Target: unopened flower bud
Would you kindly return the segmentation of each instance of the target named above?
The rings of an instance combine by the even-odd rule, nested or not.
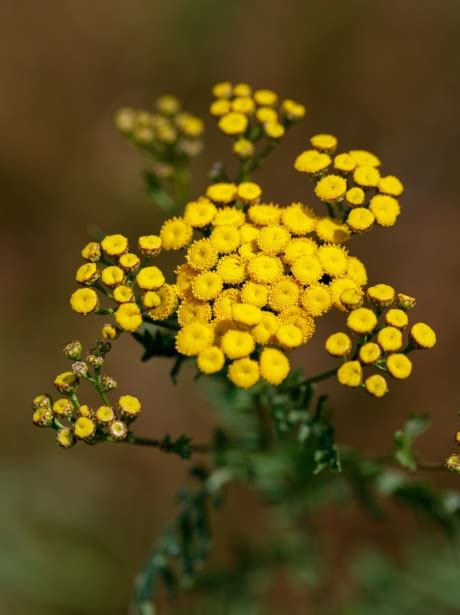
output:
[[[445,464],[448,470],[458,473],[460,473],[460,455],[456,454],[452,454],[446,459]]]
[[[93,411],[88,405],[84,404],[79,407],[77,411],[78,416],[87,418],[94,419],[94,413]]]
[[[115,125],[117,129],[121,132],[125,134],[131,133],[135,125],[136,117],[136,113],[133,109],[129,108],[122,108],[116,112],[115,119]]]
[[[96,426],[95,422],[91,419],[87,417],[79,417],[76,421],[74,427],[74,433],[77,438],[86,441],[90,440],[94,435],[96,430]]]
[[[352,288],[348,288],[343,291],[340,296],[340,302],[346,310],[350,311],[355,309],[361,307],[363,303],[363,297],[361,293]]]
[[[114,340],[120,335],[121,331],[121,329],[115,325],[111,324],[112,323],[108,323],[103,325],[101,333],[104,340]]]
[[[101,380],[102,385],[104,390],[107,391],[113,390],[113,389],[117,388],[117,384],[116,380],[112,377],[107,375],[104,375]]]
[[[54,414],[59,417],[68,418],[72,415],[73,411],[73,405],[70,400],[66,398],[62,398],[54,402],[52,409]]]
[[[53,414],[50,407],[43,406],[36,409],[33,414],[32,419],[34,424],[39,427],[50,427],[53,422]]]
[[[115,412],[112,407],[108,406],[100,406],[96,411],[95,415],[98,423],[102,425],[110,425],[116,418]]]
[[[416,304],[416,300],[415,298],[405,294],[399,293],[397,295],[397,303],[398,307],[402,309],[407,311],[413,308]]]
[[[460,431],[458,431],[455,436],[456,443],[459,444],[460,444]]]
[[[379,284],[372,286],[367,289],[367,296],[370,301],[375,305],[379,307],[387,307],[392,304],[395,298],[395,293],[394,289],[390,286],[386,284]]]
[[[128,433],[127,426],[123,421],[117,420],[112,423],[109,428],[109,432],[111,437],[115,440],[121,440],[125,439]]]
[[[75,445],[76,441],[72,428],[66,428],[59,429],[56,435],[57,444],[63,448],[68,449]]]
[[[32,408],[35,410],[41,407],[51,407],[51,397],[47,394],[40,394],[35,397],[32,402]]]
[[[103,366],[104,362],[104,357],[94,354],[88,354],[86,358],[86,361],[92,366],[98,368]]]
[[[83,377],[83,378],[87,376],[88,372],[88,366],[85,362],[81,361],[77,361],[72,364],[72,372],[78,376]]]
[[[130,395],[125,395],[120,397],[118,403],[118,408],[122,415],[122,417],[129,421],[130,420],[134,420],[140,414],[141,410],[141,404],[139,400],[135,397]]]
[[[90,262],[96,262],[100,260],[101,256],[101,247],[100,243],[92,241],[88,243],[82,250],[81,254],[84,259]]]
[[[66,394],[70,394],[74,392],[78,386],[79,382],[79,378],[71,371],[67,371],[60,374],[56,377],[54,382],[55,386],[59,392]]]
[[[110,341],[109,341],[105,339],[97,339],[94,346],[91,350],[96,354],[106,355],[109,351],[110,352],[112,346],[111,345]]]
[[[79,360],[81,356],[82,350],[82,346],[79,340],[74,340],[65,345],[63,349],[64,354],[67,359],[74,360]]]

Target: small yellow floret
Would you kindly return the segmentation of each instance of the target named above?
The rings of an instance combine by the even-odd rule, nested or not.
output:
[[[409,320],[406,312],[401,309],[394,308],[387,311],[385,315],[385,320],[387,324],[400,329],[404,329],[408,324]]]
[[[264,131],[267,137],[274,139],[279,139],[283,137],[285,133],[285,128],[280,122],[276,121],[273,121],[264,123]]]
[[[360,185],[364,188],[373,188],[377,186],[380,180],[380,174],[377,168],[370,166],[358,166],[355,170],[353,174],[353,178],[356,184]]]
[[[254,144],[249,140],[245,138],[238,138],[234,143],[233,147],[233,151],[238,157],[242,159],[246,159],[252,157],[255,151]]]
[[[391,355],[387,358],[386,365],[388,370],[392,376],[398,379],[405,379],[410,376],[412,369],[412,363],[408,357],[404,354],[400,353],[396,353]]]
[[[367,231],[371,228],[375,221],[375,218],[373,214],[368,208],[358,207],[353,209],[349,214],[347,219],[347,223],[353,231],[358,233]]]
[[[247,358],[242,358],[231,363],[228,369],[228,378],[238,387],[246,389],[251,387],[257,383],[260,377],[259,366],[257,361]]]
[[[237,96],[232,100],[231,107],[232,111],[246,115],[251,115],[255,110],[256,106],[254,100],[249,96]]]
[[[361,362],[366,365],[374,363],[380,359],[382,353],[379,345],[373,342],[368,342],[361,347],[359,351],[359,357]]]
[[[237,228],[242,226],[245,222],[245,215],[243,211],[232,206],[220,208],[214,218],[212,224],[215,226],[221,226],[223,225],[236,227]]]
[[[258,255],[253,258],[248,264],[248,274],[253,281],[259,283],[274,283],[283,275],[283,265],[280,259],[276,256]]]
[[[336,244],[345,242],[350,238],[351,234],[350,230],[346,224],[341,223],[326,216],[322,218],[317,218],[315,231],[317,236],[324,242],[336,243]]]
[[[231,112],[221,116],[221,117],[218,123],[219,128],[226,134],[231,136],[235,135],[239,135],[245,132],[248,124],[248,120],[247,116],[242,113],[235,112]]]
[[[285,380],[289,373],[290,369],[290,364],[286,355],[280,350],[273,348],[265,348],[262,352],[260,358],[260,372],[263,379],[273,385],[278,385]]]
[[[262,195],[262,191],[259,185],[253,182],[244,182],[239,185],[237,191],[238,198],[242,201],[246,203],[253,203],[259,199]]]
[[[198,322],[207,323],[211,320],[212,314],[212,309],[210,303],[196,300],[185,300],[187,301],[182,301],[177,311],[177,316],[179,324],[183,326],[192,322]]]
[[[120,234],[113,235],[109,235],[104,238],[101,243],[101,247],[106,254],[110,256],[119,256],[128,250],[128,242],[127,238]]]
[[[291,265],[299,258],[303,256],[311,256],[315,255],[318,249],[318,245],[313,239],[307,238],[293,238],[288,244],[284,252],[283,261],[288,264]]]
[[[299,285],[289,277],[285,277],[273,284],[269,292],[268,299],[268,304],[275,312],[279,312],[297,305],[299,301],[300,291]]]
[[[233,319],[236,323],[248,326],[254,326],[258,324],[261,320],[262,316],[262,312],[258,307],[251,304],[241,303],[234,303],[232,306],[232,315]]]
[[[325,245],[319,248],[318,253],[318,258],[324,272],[332,276],[338,276],[342,275],[346,272],[347,264],[347,254],[345,250],[337,246]]]
[[[334,168],[339,171],[345,173],[349,173],[353,171],[356,166],[356,162],[353,157],[346,153],[338,154],[334,159]]]
[[[210,236],[210,240],[217,252],[225,254],[228,253],[233,252],[240,246],[240,237],[238,229],[231,226],[220,226],[214,228]]]
[[[204,349],[212,345],[214,336],[212,328],[208,325],[203,323],[195,322],[187,324],[177,333],[176,340],[176,348],[179,353],[188,356],[196,356]]]
[[[277,340],[283,347],[291,349],[295,348],[301,345],[303,341],[304,336],[301,328],[295,324],[287,323],[283,323],[278,328],[275,335]]]
[[[384,396],[388,391],[388,386],[386,381],[383,375],[375,374],[370,376],[365,380],[364,384],[367,392],[373,396],[379,398]]]
[[[227,81],[223,81],[213,86],[212,90],[212,94],[217,98],[230,98],[233,92],[233,87],[231,83]]]
[[[136,330],[142,323],[142,316],[139,307],[134,303],[125,303],[121,304],[115,313],[115,319],[119,326],[123,329],[132,332]]]
[[[363,150],[352,150],[348,153],[355,161],[359,165],[374,167],[380,166],[380,160],[373,154],[367,151]]]
[[[320,179],[315,188],[315,194],[320,200],[331,203],[341,200],[345,194],[347,189],[347,182],[343,177],[336,175],[326,175]]]
[[[135,397],[131,395],[124,395],[119,398],[117,406],[121,413],[123,417],[131,419],[136,418],[140,414],[142,407],[140,401]]]
[[[346,191],[345,199],[350,207],[359,207],[364,204],[365,200],[365,193],[363,189],[358,187],[353,187]]]
[[[183,218],[175,217],[165,221],[162,226],[160,231],[160,235],[162,247],[166,250],[177,250],[182,248],[189,244],[193,235],[193,228],[188,224],[187,224]]]
[[[274,226],[267,226],[260,231],[257,241],[259,248],[264,254],[275,255],[283,251],[287,245],[291,237],[289,232],[286,228],[276,225]]]
[[[187,252],[186,257],[187,261],[192,268],[197,271],[205,271],[210,269],[216,265],[218,258],[218,254],[212,243],[209,239],[200,239],[191,244]]]
[[[295,169],[310,175],[315,175],[325,170],[331,163],[331,159],[329,155],[319,152],[316,150],[306,150],[297,157],[294,164]]]
[[[434,347],[436,343],[436,335],[433,329],[427,324],[422,322],[418,322],[411,327],[410,332],[410,338],[413,343],[419,348],[424,349],[429,349]]]
[[[158,267],[154,266],[149,266],[151,267],[146,267],[140,270],[136,276],[136,281],[139,287],[144,290],[156,290],[160,288],[165,282],[165,278],[162,272]]]
[[[381,177],[378,186],[380,192],[391,196],[398,197],[403,193],[404,189],[402,182],[398,178],[390,175],[385,177]]]
[[[368,298],[371,302],[380,307],[386,307],[392,304],[395,298],[395,290],[391,286],[384,284],[378,284],[367,288],[367,294]]]
[[[221,346],[224,353],[229,359],[236,359],[248,356],[252,353],[255,347],[255,341],[252,335],[248,332],[234,329],[229,329],[223,336],[221,342]]]
[[[231,104],[229,100],[225,98],[219,98],[212,103],[209,109],[210,114],[215,117],[219,117],[223,116],[227,114],[231,111]]]
[[[390,326],[386,326],[379,331],[377,337],[378,343],[382,349],[386,352],[393,352],[401,349],[403,343],[402,334],[400,330],[394,327]]]
[[[300,203],[293,203],[292,205],[282,210],[282,221],[284,226],[294,235],[305,235],[315,230],[316,222],[316,218],[313,212],[307,208],[306,208]]]
[[[74,425],[74,434],[77,439],[87,440],[91,439],[95,432],[96,426],[93,420],[87,417],[79,417],[76,421]]]
[[[195,298],[204,301],[208,301],[217,297],[223,289],[223,282],[220,276],[216,272],[208,271],[197,275],[192,283],[192,291]]]
[[[86,288],[82,288],[77,290],[71,295],[70,302],[72,309],[76,312],[81,314],[86,315],[94,311],[98,308],[98,296],[96,292],[92,289]]]
[[[323,276],[324,272],[319,259],[315,256],[303,256],[296,259],[291,268],[292,273],[298,281],[305,285],[313,284],[319,280]]]
[[[148,235],[139,237],[138,241],[138,245],[140,250],[142,254],[149,255],[155,255],[159,253],[162,246],[162,242],[160,237],[156,235]]]
[[[114,421],[116,417],[115,413],[112,407],[108,406],[100,406],[96,411],[95,416],[97,421],[103,425],[107,425]]]
[[[107,323],[103,325],[101,332],[102,338],[108,340],[114,340],[118,338],[120,334],[121,330],[116,326],[110,323]]]
[[[325,346],[327,352],[332,356],[337,357],[342,357],[347,355],[351,352],[352,348],[352,342],[350,338],[347,334],[340,332],[331,335],[326,339]]]
[[[347,361],[340,366],[337,372],[337,375],[339,383],[345,386],[354,387],[359,387],[362,381],[362,369],[361,364],[357,361]]]
[[[215,216],[217,210],[214,204],[207,198],[202,198],[197,201],[190,202],[186,205],[184,213],[184,219],[186,223],[195,228],[202,228],[211,223]]]
[[[370,202],[370,208],[376,219],[377,223],[383,226],[393,226],[395,223],[400,213],[400,207],[398,201],[392,196],[381,194],[373,196]]]
[[[124,253],[119,259],[119,265],[126,271],[131,271],[135,269],[139,266],[140,262],[139,258],[136,254],[130,253]]]
[[[320,316],[327,312],[332,306],[332,300],[330,291],[326,286],[319,284],[314,284],[306,289],[301,296],[301,303],[303,307],[311,316],[316,317]]]
[[[363,334],[369,333],[376,327],[377,323],[377,318],[374,312],[367,308],[362,307],[356,309],[349,313],[347,320],[347,325],[352,331]]]
[[[99,274],[96,264],[92,262],[83,264],[79,267],[76,273],[76,281],[81,284],[90,285],[94,284],[98,280]]]
[[[254,99],[259,106],[272,106],[276,104],[278,100],[278,95],[274,91],[267,89],[261,89],[254,92]]]
[[[293,120],[297,120],[301,119],[305,116],[306,112],[305,106],[290,99],[285,99],[281,104],[281,108],[284,113],[288,119]]]
[[[279,223],[281,215],[281,212],[278,206],[273,204],[257,204],[251,206],[248,211],[248,215],[251,222],[260,226],[264,226],[275,225]]]
[[[96,262],[100,260],[101,254],[101,245],[97,242],[89,242],[82,250],[81,254],[84,259],[91,262]]]
[[[251,304],[260,308],[266,305],[268,297],[268,288],[265,286],[251,281],[247,281],[244,285],[241,291],[241,299],[243,303]]]
[[[199,353],[197,359],[197,364],[200,371],[206,374],[211,374],[219,372],[223,368],[225,361],[225,357],[221,349],[216,346],[211,346],[206,348]]]
[[[272,339],[280,325],[278,318],[271,312],[263,311],[261,321],[257,326],[253,328],[251,332],[253,336],[257,343],[262,344],[266,344],[272,341]]]
[[[360,286],[363,286],[367,284],[367,272],[365,267],[361,261],[356,257],[348,257],[346,275]]]
[[[116,287],[113,292],[113,296],[114,300],[118,303],[124,303],[132,301],[134,298],[134,293],[132,288],[125,285],[121,285]]]
[[[337,138],[335,136],[328,134],[318,134],[311,137],[310,142],[314,148],[327,153],[332,153],[336,149],[338,142]]]

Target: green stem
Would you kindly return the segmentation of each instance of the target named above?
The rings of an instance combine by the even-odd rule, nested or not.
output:
[[[319,374],[310,378],[305,380],[303,383],[305,385],[313,384],[327,379],[333,376],[337,373],[338,369],[339,368],[335,368]]]
[[[159,448],[167,451],[167,445],[165,448],[163,440],[143,437],[130,434],[126,439],[121,442],[125,443],[143,446],[149,446],[155,448]],[[190,449],[195,453],[207,453],[210,451],[210,447],[206,444],[191,444]]]

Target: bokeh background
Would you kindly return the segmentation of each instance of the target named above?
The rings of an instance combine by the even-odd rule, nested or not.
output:
[[[185,463],[152,450],[129,447],[77,447],[69,453],[56,448],[51,433],[31,428],[29,398],[51,387],[53,376],[65,367],[62,344],[78,336],[87,343],[97,335],[101,320],[72,315],[67,303],[89,223],[132,236],[156,231],[163,217],[145,196],[140,178],[142,159],[113,129],[113,111],[124,104],[147,109],[161,93],[175,93],[197,114],[206,115],[212,83],[227,79],[269,88],[308,104],[308,119],[292,130],[258,175],[268,198],[310,202],[311,186],[291,168],[293,159],[316,131],[337,133],[344,148],[362,147],[380,154],[386,170],[402,177],[406,186],[401,217],[395,230],[381,229],[354,241],[353,252],[367,262],[372,281],[389,281],[418,299],[416,316],[431,323],[439,333],[439,344],[433,353],[418,353],[414,376],[378,402],[331,385],[339,441],[377,455],[391,447],[392,433],[412,411],[432,413],[432,430],[421,441],[424,457],[439,462],[453,450],[452,435],[458,426],[459,262],[458,176],[460,40],[460,3],[456,0],[288,0],[177,0],[168,3],[157,0],[48,0],[44,3],[3,0],[0,10],[0,162],[2,205],[0,247],[3,276],[1,311],[1,399],[2,411],[0,485],[0,612],[10,615],[126,614],[133,576],[148,554],[152,542],[174,510],[173,495],[185,479]],[[139,347],[129,339],[122,341],[110,364],[123,392],[132,392],[145,401],[146,410],[137,427],[145,435],[190,433],[198,439],[205,438],[216,421],[187,372],[175,388],[167,378],[169,365],[161,361],[139,364]],[[395,513],[392,524],[374,525],[356,510],[328,512],[320,523],[335,543],[332,557],[337,574],[326,599],[338,609],[350,591],[345,560],[366,544],[396,551],[402,540],[427,529]],[[216,523],[220,534],[217,550],[225,559],[226,540],[244,533],[249,521],[263,518],[260,503],[235,489]],[[229,144],[207,119],[207,150],[194,164],[196,194],[205,187],[207,171],[215,159],[229,157]],[[331,324],[323,326],[300,360],[310,374],[332,365],[320,346]],[[433,480],[438,486],[458,487],[456,476],[434,475]],[[291,613],[316,612],[307,600],[289,605]],[[290,599],[281,591],[272,595],[272,603],[286,609]]]

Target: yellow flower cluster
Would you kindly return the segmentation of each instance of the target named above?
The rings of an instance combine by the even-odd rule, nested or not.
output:
[[[174,167],[167,163],[173,163],[172,154],[186,155],[191,158],[202,151],[202,138],[204,131],[204,122],[198,117],[188,112],[182,110],[180,101],[175,96],[162,96],[156,102],[154,112],[129,108],[122,108],[116,113],[115,124],[119,131],[140,147],[155,155],[162,163],[156,162],[153,167],[160,176],[168,177],[174,173]]]
[[[319,200],[327,204],[332,214],[342,221],[350,233],[360,233],[370,230],[375,223],[381,226],[388,227],[394,225],[400,213],[398,198],[403,192],[403,183],[393,175],[382,175],[379,169],[381,163],[378,157],[366,150],[351,150],[347,152],[336,154],[338,141],[335,136],[327,134],[317,134],[310,139],[311,148],[301,153],[295,161],[295,169],[312,177],[315,182],[315,193]]]
[[[367,281],[366,271],[362,263],[335,241],[332,231],[325,240],[321,222],[309,208],[299,203],[284,206],[261,202],[262,189],[252,181],[238,184],[218,183],[209,186],[205,196],[186,205],[182,223],[200,231],[201,237],[188,244],[185,263],[177,268],[176,289],[179,300],[177,317],[180,328],[176,338],[176,347],[179,353],[196,359],[199,370],[207,374],[219,372],[226,366],[229,379],[239,387],[250,388],[261,378],[272,384],[280,384],[289,373],[290,364],[285,352],[307,343],[315,331],[315,318],[323,315],[334,306],[344,309],[339,298],[346,288],[361,296],[361,288]],[[191,241],[191,232],[182,235]]]
[[[241,158],[248,158],[252,156],[255,150],[254,143],[263,135],[272,140],[277,140],[283,137],[287,128],[292,122],[302,119],[307,111],[304,106],[290,99],[280,101],[278,94],[271,90],[265,89],[253,90],[248,84],[242,83],[233,85],[227,81],[214,85],[213,94],[215,98],[210,107],[210,112],[218,121],[218,126],[223,133],[236,138],[234,145],[234,153]]]
[[[177,298],[174,285],[167,284],[162,270],[148,262],[164,249],[175,249],[181,242],[182,225],[190,231],[187,241],[191,238],[191,227],[173,218],[163,226],[159,235],[148,235],[139,237],[138,244],[141,257],[130,251],[127,238],[121,234],[108,235],[100,242],[91,242],[82,249],[82,256],[86,262],[77,269],[76,280],[82,287],[71,294],[70,303],[73,310],[84,315],[94,312],[107,313],[114,313],[116,325],[104,325],[101,335],[107,339],[115,339],[121,330],[132,332],[139,328],[144,319],[159,321],[165,320],[174,313],[177,306]],[[116,308],[100,309],[99,294],[117,304]]]
[[[412,369],[412,363],[407,354],[416,349],[430,349],[436,345],[436,335],[432,328],[424,322],[418,322],[409,327],[409,318],[407,313],[415,304],[415,299],[407,295],[397,294],[391,286],[384,284],[378,284],[367,288],[366,296],[368,301],[368,305],[363,305],[363,297],[350,290],[345,290],[340,300],[348,308],[347,328],[358,337],[356,345],[348,333],[338,332],[329,336],[325,344],[327,352],[334,357],[341,357],[343,361],[337,372],[338,381],[343,385],[351,387],[361,387],[375,397],[382,397],[388,392],[387,381],[383,374],[388,374],[396,379],[404,379],[410,376]],[[364,377],[364,369],[376,372]],[[409,332],[405,341],[404,334],[407,328]]]
[[[138,417],[141,411],[141,404],[137,398],[131,395],[120,396],[115,407],[109,404],[107,392],[117,387],[115,380],[109,376],[100,376],[105,355],[110,349],[110,344],[100,339],[84,360],[80,360],[82,348],[79,341],[70,342],[64,349],[67,358],[75,360],[70,370],[58,374],[53,383],[60,396],[56,400],[47,394],[39,394],[32,400],[33,413],[32,420],[37,427],[47,427],[56,430],[56,437],[58,445],[64,448],[70,448],[80,440],[92,444],[102,441],[122,441],[128,436],[130,423]],[[80,403],[77,393],[82,379],[92,384],[102,398],[102,404],[93,410],[89,405]]]

